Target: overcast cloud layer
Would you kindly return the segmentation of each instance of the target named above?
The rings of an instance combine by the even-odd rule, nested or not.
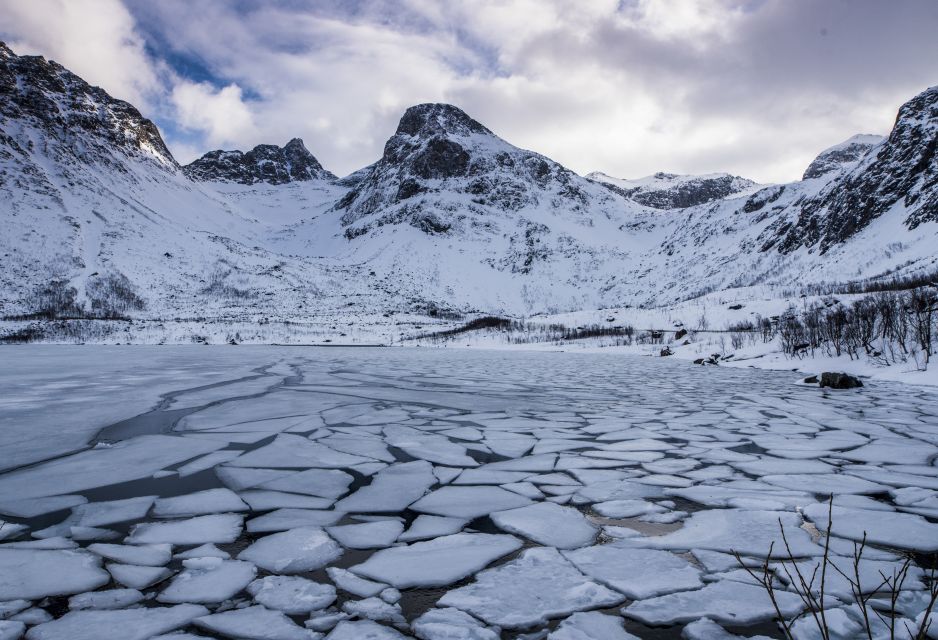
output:
[[[375,161],[405,108],[421,102],[455,103],[512,144],[538,151],[583,174],[596,169],[620,177],[638,177],[661,170],[688,173],[726,171],[767,182],[796,180],[817,152],[856,133],[888,133],[899,104],[938,81],[938,2],[890,0],[518,0],[282,1],[268,2],[206,0],[0,0],[0,35],[17,53],[43,54],[136,106],[159,124],[176,158],[185,163],[213,148],[248,148],[300,137],[327,168],[342,175]]]

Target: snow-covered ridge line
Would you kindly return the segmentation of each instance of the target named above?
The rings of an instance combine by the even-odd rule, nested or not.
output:
[[[10,177],[0,188],[7,204],[0,213],[0,317],[52,322],[66,317],[125,318],[155,322],[185,318],[221,325],[208,335],[223,333],[225,323],[299,322],[330,317],[334,340],[361,323],[382,327],[386,338],[405,317],[439,318],[486,314],[516,317],[616,307],[659,307],[718,291],[761,286],[780,298],[782,291],[839,282],[931,272],[938,259],[936,144],[938,89],[927,90],[902,107],[894,130],[887,140],[853,139],[835,153],[828,149],[817,176],[785,185],[758,186],[732,176],[683,177],[660,174],[650,180],[668,188],[641,187],[648,198],[664,197],[679,209],[648,207],[626,189],[584,178],[544,156],[510,145],[456,106],[430,103],[408,108],[378,161],[338,181],[298,139],[282,147],[263,145],[245,153],[216,151],[180,170],[153,125],[128,104],[115,100],[54,63],[1,49],[0,58],[0,172]]]
[[[587,178],[611,187],[630,199],[650,207],[660,209],[671,209],[691,207],[729,198],[747,196],[752,194],[764,187],[748,179],[724,173],[693,175],[681,175],[661,172],[639,179],[625,179],[613,177],[601,172],[588,173]]]

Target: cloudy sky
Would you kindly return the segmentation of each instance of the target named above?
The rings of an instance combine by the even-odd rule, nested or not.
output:
[[[543,153],[579,172],[598,170],[620,177],[640,177],[660,170],[697,173],[727,171],[763,181],[796,180],[815,153],[856,133],[887,133],[900,103],[938,81],[938,4],[933,0],[285,0],[274,1],[222,0],[0,0],[0,35],[17,53],[41,54],[59,62],[118,97],[129,100],[158,123],[177,159],[186,163],[211,148],[247,148],[299,136],[328,169],[342,175],[376,160],[406,106],[439,101],[456,104],[511,143]]]

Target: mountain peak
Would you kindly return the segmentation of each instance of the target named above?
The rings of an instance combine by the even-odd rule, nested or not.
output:
[[[802,180],[817,178],[839,170],[848,170],[854,166],[874,147],[883,142],[884,138],[880,136],[865,134],[857,134],[848,139],[821,152],[810,164],[803,174]]]
[[[131,104],[115,98],[102,89],[89,84],[60,65],[39,56],[17,56],[6,44],[0,44],[0,129],[5,118],[21,120],[42,131],[66,153],[76,158],[85,158],[96,154],[98,163],[119,164],[129,158],[151,160],[174,172],[177,164],[163,141],[155,124],[141,115]]]
[[[284,147],[267,144],[257,145],[248,152],[216,150],[207,153],[184,168],[186,175],[195,180],[235,182],[243,184],[252,184],[263,182],[276,185],[299,181],[320,180],[333,180],[337,177],[325,169],[306,147],[302,139],[293,137]]]
[[[601,172],[591,172],[586,177],[642,205],[659,209],[669,209],[684,208],[732,197],[751,189],[757,184],[752,181],[741,177],[723,173],[696,175],[687,175],[664,172],[658,172],[650,176],[632,180],[615,178]]]
[[[396,134],[423,137],[429,137],[443,135],[450,135],[465,136],[473,133],[490,135],[491,131],[469,116],[461,109],[453,105],[442,103],[425,103],[410,107],[406,110],[399,123]]]
[[[296,152],[302,152],[307,154],[312,155],[308,150],[304,142],[301,138],[296,137],[291,139],[284,145],[283,149],[287,151]]]

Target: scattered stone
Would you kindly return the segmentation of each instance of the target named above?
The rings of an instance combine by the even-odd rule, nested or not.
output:
[[[862,381],[857,378],[846,373],[828,372],[821,373],[820,384],[820,388],[828,387],[834,389],[847,389],[863,387]]]

